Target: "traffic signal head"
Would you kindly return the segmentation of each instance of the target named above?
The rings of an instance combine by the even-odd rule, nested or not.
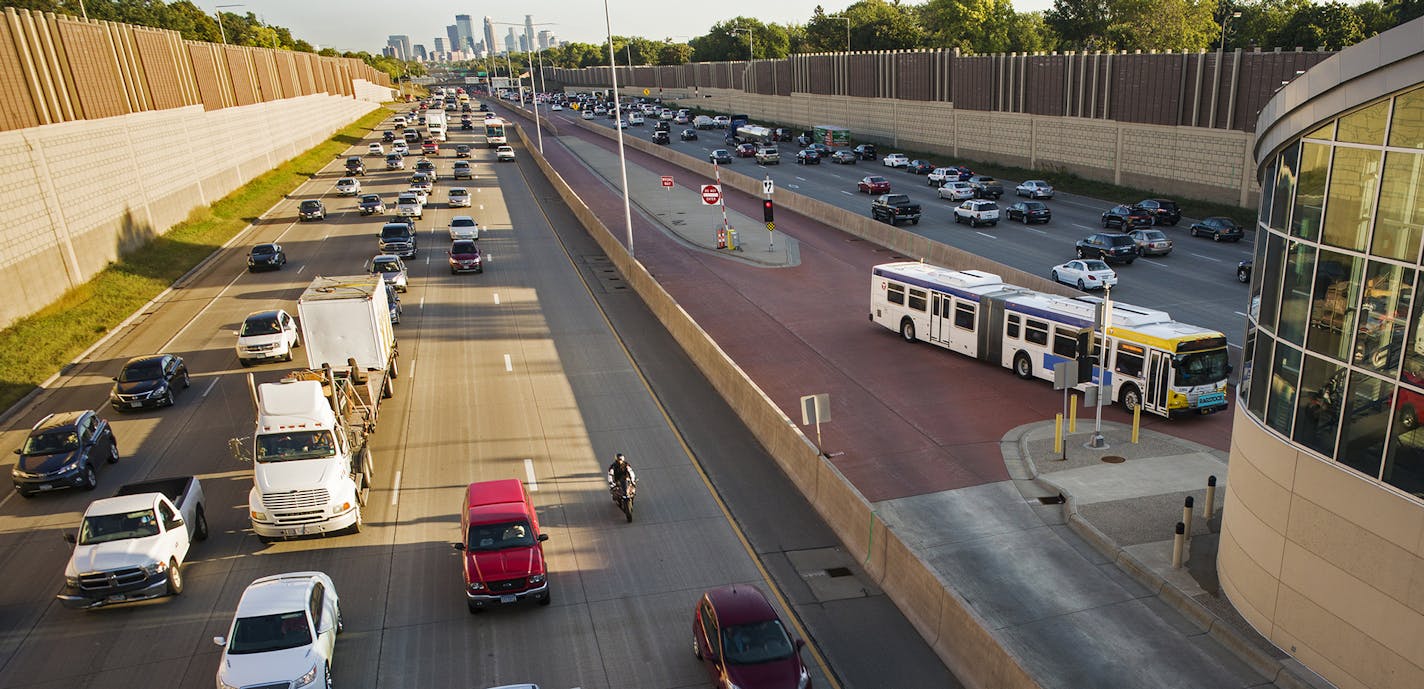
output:
[[[763,202],[764,218],[764,222],[769,223],[773,222],[774,206],[772,199],[764,199]]]

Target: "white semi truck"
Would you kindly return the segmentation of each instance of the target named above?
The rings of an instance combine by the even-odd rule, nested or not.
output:
[[[445,112],[432,109],[426,115],[426,127],[431,138],[441,142],[447,141],[448,123],[447,117]]]
[[[359,532],[363,522],[361,513],[371,486],[374,464],[367,441],[378,421],[380,401],[393,395],[398,355],[382,278],[377,275],[317,277],[299,298],[298,312],[309,368],[292,372],[277,383],[249,384],[256,407],[256,424],[252,437],[234,440],[235,454],[254,461],[254,484],[249,494],[250,517],[254,531],[263,541],[344,531]]]

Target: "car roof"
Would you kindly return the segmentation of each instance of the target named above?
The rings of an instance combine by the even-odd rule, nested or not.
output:
[[[401,260],[398,256],[391,254],[380,254],[373,257],[373,262],[398,262]]]
[[[463,239],[452,242],[451,249],[451,253],[478,253],[478,246],[475,240],[469,239]]]
[[[274,251],[278,245],[274,243],[262,243],[262,244],[253,245],[252,249],[254,252],[258,249],[264,249],[262,248],[270,249]]]
[[[452,216],[451,223],[452,225],[457,222],[462,221],[470,221],[472,224],[474,221],[472,217],[473,216],[463,215]]]
[[[236,617],[249,617],[302,611],[306,610],[310,602],[310,590],[317,578],[310,573],[293,573],[260,578],[256,580],[246,588],[237,606]]]
[[[259,311],[248,314],[244,319],[244,322],[255,319],[262,320],[273,319],[277,318],[281,310],[272,310]]]
[[[705,594],[714,607],[719,625],[723,627],[780,618],[760,590],[752,586],[735,584],[709,590]]]
[[[162,354],[151,355],[131,358],[124,364],[123,368],[127,368],[130,366],[154,363],[159,363],[168,355]]]
[[[86,410],[59,412],[50,414],[43,418],[33,426],[32,431],[45,431],[69,427],[75,425],[81,416],[88,412]]]

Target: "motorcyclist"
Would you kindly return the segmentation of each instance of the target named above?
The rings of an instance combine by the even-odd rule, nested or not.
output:
[[[636,486],[637,480],[635,471],[622,453],[617,453],[613,462],[607,470],[607,479],[610,491],[614,496],[614,501],[618,498],[616,491],[623,481],[627,481]]]

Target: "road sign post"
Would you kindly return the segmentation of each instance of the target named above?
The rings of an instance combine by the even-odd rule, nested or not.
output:
[[[762,192],[767,202],[766,207],[767,208],[765,222],[766,227],[768,231],[768,253],[774,250],[774,223],[770,215],[770,200],[774,190],[774,183],[768,174],[762,181]]]
[[[717,205],[721,206],[723,224],[719,234],[719,248],[734,250],[739,247],[726,243],[726,237],[730,228],[726,211],[725,200],[720,181],[720,166],[714,161],[714,173],[716,181],[716,185],[702,185],[702,198],[704,205]]]
[[[663,175],[661,178],[661,185],[665,190],[666,206],[667,210],[666,215],[670,223],[672,219],[671,206],[671,195],[674,185],[674,178],[670,175]]]
[[[816,442],[818,448],[825,455],[822,445],[821,426],[822,421],[831,421],[829,410],[829,393],[801,396],[800,401],[802,413],[802,425],[815,424],[817,437]]]

